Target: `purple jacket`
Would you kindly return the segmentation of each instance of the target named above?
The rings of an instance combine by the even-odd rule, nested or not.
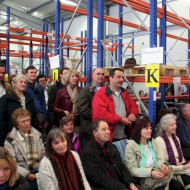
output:
[[[81,147],[80,138],[79,134],[73,133],[69,136],[70,141],[72,145],[72,150],[76,151],[78,153],[82,152],[81,151]]]

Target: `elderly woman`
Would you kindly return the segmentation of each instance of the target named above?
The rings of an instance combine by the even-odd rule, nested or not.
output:
[[[167,184],[169,184],[171,176],[170,177],[171,173],[168,167],[159,157],[159,156],[156,145],[154,139],[151,138],[152,132],[152,127],[150,121],[144,118],[141,119],[137,120],[136,121],[135,126],[133,130],[132,138],[133,139],[128,141],[126,148],[125,155],[125,165],[128,169],[133,177],[136,177],[138,180],[140,185],[145,189],[155,189],[159,190],[164,189],[166,188]]]
[[[36,175],[38,171],[39,164],[45,152],[45,150],[44,146],[42,142],[41,133],[32,127],[31,126],[30,122],[31,118],[30,112],[27,110],[23,108],[18,108],[18,109],[14,111],[11,117],[12,117],[12,121],[15,127],[14,127],[8,135],[5,142],[5,146],[9,151],[13,157],[16,161],[18,169],[18,172],[23,176],[30,182],[31,188],[32,189],[37,189],[37,185],[36,180],[37,179]]]
[[[40,173],[40,186],[39,190],[66,190],[64,189],[71,190],[89,190],[91,189],[85,176],[81,162],[79,156],[76,152],[72,151],[70,151],[70,146],[69,141],[66,135],[67,134],[64,134],[62,130],[58,128],[55,128],[51,130],[47,136],[46,143],[46,157],[43,158],[40,164],[39,175]]]
[[[59,90],[56,94],[56,96],[53,108],[56,114],[58,124],[59,122],[63,116],[71,116],[75,117],[75,121],[76,121],[75,124],[78,125],[80,123],[76,123],[77,122],[79,121],[79,113],[77,109],[77,102],[78,94],[81,88],[78,86],[79,80],[79,75],[77,71],[73,70],[68,70],[65,77],[65,86]]]
[[[3,147],[0,147],[0,189],[3,190],[27,190],[29,189],[29,185],[23,176],[19,175],[19,174],[17,171],[17,167],[15,161],[11,155],[8,150]]]
[[[60,130],[61,128],[63,132],[66,133],[69,139],[71,144],[72,144],[72,148],[71,149],[79,153],[80,153],[81,149],[80,137],[79,134],[75,133],[74,130],[74,121],[73,117],[68,116],[64,116],[60,121]]]
[[[32,125],[36,128],[37,128],[36,113],[36,111],[33,99],[29,94],[25,91],[27,83],[27,77],[24,75],[18,75],[14,77],[13,84],[13,89],[6,94],[0,98],[0,103],[1,107],[0,112],[0,146],[3,146],[5,139],[9,131],[10,132],[12,130],[13,126],[11,120],[11,115],[15,109],[22,107],[25,108],[29,110],[32,116]]]
[[[161,119],[159,125],[158,123],[159,129],[158,136],[156,139],[157,146],[161,156],[162,160],[169,163],[172,167],[174,171],[179,180],[186,188],[190,188],[190,162],[187,163],[184,158],[181,147],[180,142],[177,136],[176,135],[176,127],[177,129],[176,120],[176,116],[172,114],[165,114]]]

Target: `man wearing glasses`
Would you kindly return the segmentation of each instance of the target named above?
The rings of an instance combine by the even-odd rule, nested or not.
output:
[[[124,74],[122,70],[118,68],[115,68],[110,71],[109,76],[109,83],[104,87],[99,90],[95,95],[92,104],[92,117],[93,121],[97,119],[101,119],[106,121],[108,124],[110,128],[110,140],[117,141],[126,138],[125,129],[126,125],[127,127],[127,138],[131,138],[130,137],[131,133],[131,126],[132,122],[134,122],[138,113],[138,108],[135,102],[131,97],[127,91],[123,88],[122,87],[124,80],[123,78]]]
[[[181,144],[183,153],[186,160],[190,160],[190,104],[186,104],[182,106],[181,110],[181,114],[178,116],[177,121],[177,127],[176,132],[178,137],[179,137]]]

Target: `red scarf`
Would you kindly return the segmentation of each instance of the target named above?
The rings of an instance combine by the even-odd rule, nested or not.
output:
[[[60,157],[56,155],[52,158],[50,158],[52,165],[58,181],[59,186],[59,190],[83,190],[85,189],[84,186],[81,173],[77,163],[73,155],[70,151],[67,151],[63,157]]]

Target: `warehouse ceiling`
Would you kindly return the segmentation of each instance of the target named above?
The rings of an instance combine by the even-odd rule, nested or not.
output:
[[[12,27],[23,28],[27,28],[41,30],[42,28],[42,24],[46,21],[47,21],[52,24],[55,23],[55,7],[56,1],[54,0],[13,0],[0,0],[0,32],[3,25],[4,27],[6,23],[6,13],[7,7],[8,5],[11,9],[11,25]],[[63,5],[71,6],[76,7],[79,1],[80,0],[60,0]],[[61,10],[61,16],[65,19],[69,19],[71,18],[73,14],[72,12],[65,11]],[[81,0],[79,8],[87,10],[87,0]],[[94,0],[93,6],[94,12],[97,12],[97,8],[98,0]],[[108,5],[112,4],[105,0],[105,9]]]

